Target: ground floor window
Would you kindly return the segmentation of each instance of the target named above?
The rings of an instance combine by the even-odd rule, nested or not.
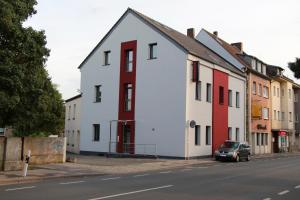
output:
[[[93,124],[94,131],[93,140],[95,141],[99,141],[100,139],[100,124]]]
[[[206,145],[211,145],[211,127],[210,126],[206,126]]]
[[[195,145],[200,145],[200,125],[196,125],[195,128]]]
[[[260,133],[257,133],[256,136],[256,143],[258,147],[260,144]]]

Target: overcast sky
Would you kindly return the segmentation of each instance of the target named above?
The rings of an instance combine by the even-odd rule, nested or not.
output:
[[[80,72],[77,68],[84,59],[114,24],[129,6],[130,7],[146,15],[183,33],[186,33],[186,29],[192,27],[196,29],[196,35],[202,27],[211,32],[217,30],[220,37],[231,43],[242,41],[246,52],[255,56],[267,63],[286,67],[289,61],[294,61],[295,57],[300,57],[300,0],[250,0],[246,1],[236,0],[119,0],[38,0],[37,13],[25,23],[25,26],[31,26],[39,30],[45,30],[48,42],[47,47],[51,50],[49,58],[47,62],[47,69],[54,83],[58,84],[60,91],[65,99],[78,94],[77,91],[80,87]],[[286,69],[286,74],[292,79],[292,73]]]

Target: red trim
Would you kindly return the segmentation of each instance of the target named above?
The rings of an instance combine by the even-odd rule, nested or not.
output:
[[[193,61],[193,77],[192,75],[193,79],[192,77],[193,82],[198,82],[199,80],[199,62],[197,61]]]
[[[213,89],[212,122],[212,155],[216,149],[228,138],[228,75],[225,73],[214,69],[213,72]],[[220,96],[219,90],[220,86],[224,88],[224,100],[222,104],[220,104],[219,99],[219,94]]]
[[[119,96],[119,108],[118,119],[121,120],[135,120],[135,102],[136,80],[136,67],[137,41],[135,40],[133,41],[125,42],[121,43],[120,64],[120,73]],[[131,111],[125,111],[125,84],[130,84],[128,83],[132,84],[132,94],[131,107]],[[133,52],[132,72],[127,72],[125,67],[126,61],[126,50],[132,50]],[[123,138],[122,123],[118,123],[118,137],[119,139],[117,148],[117,152],[118,152],[122,153],[124,149],[123,148]],[[131,132],[130,143],[134,143],[135,139],[135,125],[134,121],[132,121],[127,123],[131,128]],[[129,148],[131,149],[130,153],[134,154],[134,148]]]

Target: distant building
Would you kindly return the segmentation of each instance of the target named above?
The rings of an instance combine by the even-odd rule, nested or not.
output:
[[[294,96],[294,114],[295,132],[295,145],[296,150],[300,150],[300,119],[299,121],[300,113],[300,85],[295,83],[293,84]]]
[[[209,156],[227,139],[245,141],[245,123],[246,109],[245,105],[246,79],[242,71],[226,61],[194,38],[194,30],[189,28],[185,35],[146,16],[129,8],[82,63],[79,67],[81,74],[81,90],[83,94],[81,98],[80,153],[89,153],[104,154],[109,152],[114,153],[144,154],[183,158]]]
[[[67,151],[70,152],[75,153],[79,153],[80,151],[80,117],[81,101],[82,95],[80,94],[69,99],[65,100],[65,137],[67,137]]]

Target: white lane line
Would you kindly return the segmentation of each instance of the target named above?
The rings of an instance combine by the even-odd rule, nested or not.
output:
[[[73,184],[82,183],[86,181],[75,181],[73,182],[63,182],[58,184],[62,185],[66,185]]]
[[[135,178],[140,177],[149,176],[151,174],[141,174],[133,176]]]
[[[113,180],[120,179],[122,177],[112,177],[110,178],[105,178],[101,179],[102,181]]]
[[[293,188],[297,189],[300,189],[300,185],[298,185]]]
[[[97,198],[89,199],[90,200],[98,200],[112,198],[122,196],[133,194],[145,192],[150,191],[162,189],[166,188],[173,187],[173,185],[167,185],[163,186],[151,188],[140,190],[138,190],[130,192],[117,194],[113,195],[105,196]]]
[[[28,186],[28,187],[14,188],[7,189],[4,191],[14,191],[18,190],[31,189],[37,187],[35,186]]]
[[[191,171],[193,169],[183,169],[180,171],[184,172],[187,171]]]
[[[289,190],[285,190],[283,191],[278,193],[278,195],[282,195],[286,194],[290,192]]]
[[[158,173],[162,174],[167,174],[173,172],[171,171],[163,171]]]
[[[271,200],[271,198],[265,198],[262,200]]]

